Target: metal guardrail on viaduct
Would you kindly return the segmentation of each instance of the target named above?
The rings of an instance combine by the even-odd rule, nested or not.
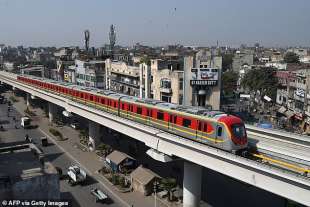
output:
[[[145,143],[149,147],[171,156],[176,156],[210,169],[238,180],[265,190],[305,205],[310,206],[310,179],[304,176],[299,176],[293,173],[273,167],[226,152],[173,135],[154,128],[125,119],[72,101],[68,99],[22,83],[16,80],[16,74],[0,71],[0,81],[45,100],[53,103],[61,107],[70,112],[77,114],[102,125],[108,127],[125,134]]]

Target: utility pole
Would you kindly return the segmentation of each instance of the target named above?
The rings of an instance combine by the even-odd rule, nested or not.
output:
[[[156,196],[157,190],[159,183],[156,179],[153,184],[154,190],[154,206],[157,207],[157,194]]]

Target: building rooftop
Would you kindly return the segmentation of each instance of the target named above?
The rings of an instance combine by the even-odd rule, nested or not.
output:
[[[135,160],[135,159],[124,153],[120,152],[116,150],[113,151],[113,152],[109,154],[106,158],[107,159],[111,161],[117,165],[118,165],[122,162],[127,158],[129,158],[133,160]]]
[[[155,173],[148,169],[141,166],[138,167],[138,168],[134,170],[131,174],[131,178],[136,180],[140,183],[144,185],[148,184],[151,181],[155,178],[158,177],[158,178],[161,176],[159,176]]]
[[[54,169],[51,164],[45,164],[43,169],[43,164],[40,160],[43,156],[42,152],[32,144],[24,144],[22,145],[17,145],[8,147],[4,147],[0,148],[0,176],[9,176],[11,180],[20,180],[29,178],[44,174],[45,173],[56,173],[55,167]]]

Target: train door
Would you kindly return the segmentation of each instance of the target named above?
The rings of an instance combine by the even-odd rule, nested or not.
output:
[[[222,126],[221,125],[217,125],[216,130],[216,134],[215,138],[216,136],[215,142],[216,146],[222,147],[223,142],[221,142],[223,139],[224,135],[224,131]]]
[[[170,123],[169,129],[172,130],[176,130],[173,128],[175,128],[177,120],[177,116],[174,114],[170,114],[170,121],[169,119]]]

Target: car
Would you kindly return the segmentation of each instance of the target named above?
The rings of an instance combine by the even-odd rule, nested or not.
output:
[[[102,201],[100,202],[107,200],[108,198],[108,197],[104,192],[97,188],[93,188],[95,189],[91,189],[91,193],[94,197],[95,195],[95,202]]]
[[[69,125],[74,129],[78,129],[79,127],[79,123],[77,122],[73,122]]]

